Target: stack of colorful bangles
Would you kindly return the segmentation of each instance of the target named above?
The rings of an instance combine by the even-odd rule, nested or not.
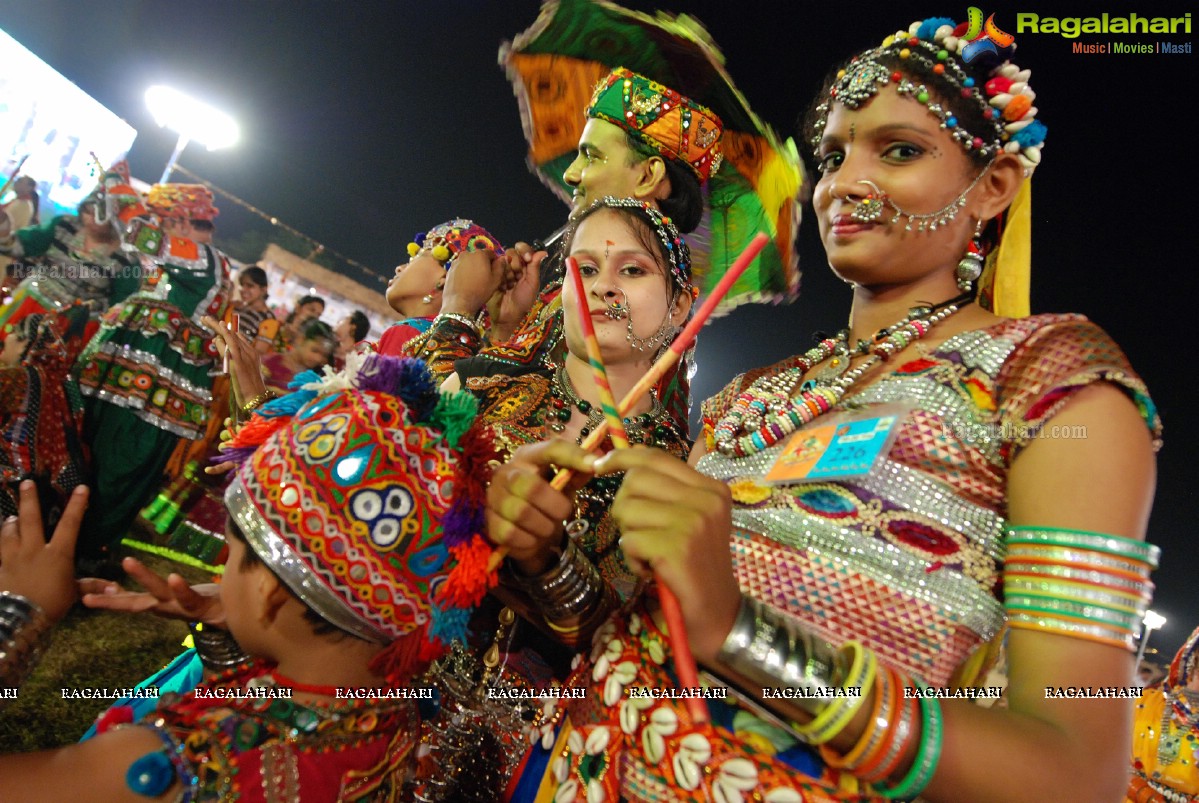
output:
[[[932,695],[905,693],[905,687],[915,688],[919,682],[879,662],[875,653],[855,640],[844,643],[834,654],[830,646],[779,612],[752,598],[744,597],[737,619],[719,654],[718,661],[749,680],[814,692],[795,699],[795,704],[812,715],[810,722],[789,725],[799,739],[819,748],[826,762],[874,785],[874,793],[888,798],[908,798],[917,796],[933,778],[942,751],[942,717],[939,701]],[[842,757],[826,746],[848,727],[864,704],[872,688],[875,693],[868,725],[852,748]],[[917,748],[911,766],[893,787],[883,786],[901,767],[914,744]],[[827,690],[834,688],[842,692],[828,697]]]
[[[1006,538],[1007,554],[1004,571],[1004,602],[1011,628],[1056,632],[1134,651],[1143,615],[1151,601],[1153,586],[1148,573],[1157,567],[1161,549],[1141,541],[1098,533],[1047,527],[1011,527]]]
[[[905,694],[905,686],[914,686],[910,679],[887,666],[878,663],[873,653],[856,642],[847,642],[841,650],[855,653],[844,688],[860,688],[862,693],[858,697],[837,698],[809,724],[793,724],[793,730],[811,744],[820,745],[821,755],[830,766],[847,771],[862,781],[874,785],[874,792],[888,798],[910,798],[920,793],[928,784],[937,768],[942,748],[942,717],[939,702],[932,696]],[[872,685],[875,693],[868,725],[852,748],[843,757],[824,745],[848,725],[868,695]],[[913,740],[919,740],[916,755],[907,773],[892,787],[882,786],[884,782],[897,771]]]

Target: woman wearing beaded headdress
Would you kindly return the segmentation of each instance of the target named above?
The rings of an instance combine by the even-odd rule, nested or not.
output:
[[[1195,629],[1176,654],[1161,685],[1145,689],[1136,705],[1134,717],[1131,778],[1126,797],[1127,803],[1178,803],[1195,800],[1199,795],[1199,628]]]
[[[238,445],[243,464],[226,493],[228,558],[218,593],[210,586],[166,590],[167,583],[150,575],[149,593],[130,594],[94,581],[84,602],[106,604],[121,598],[146,599],[162,615],[191,614],[205,621],[196,642],[215,674],[187,693],[163,695],[151,712],[138,716],[126,705],[109,710],[99,723],[94,739],[46,753],[0,757],[0,797],[6,800],[159,800],[326,801],[412,800],[403,787],[416,764],[424,721],[437,712],[436,699],[416,681],[426,666],[464,633],[469,613],[495,579],[485,568],[490,549],[475,527],[493,448],[486,428],[474,424],[475,401],[466,394],[443,397],[418,361],[371,354],[339,385],[304,390],[277,401],[269,427],[263,418]],[[7,519],[0,539],[5,561],[0,576],[0,683],[15,688],[33,660],[50,617],[62,616],[74,595],[67,533],[57,531],[48,548],[26,510],[37,506],[31,488],[22,487],[22,523]],[[81,492],[64,527],[79,527]]]
[[[1147,578],[1159,552],[1142,541],[1152,497],[1159,422],[1143,385],[1111,338],[1080,315],[1027,315],[1011,302],[1012,245],[1046,129],[1036,121],[1028,73],[1005,61],[1012,40],[980,18],[959,26],[943,18],[915,24],[854,59],[833,79],[812,114],[812,141],[822,175],[813,200],[831,268],[855,287],[848,329],[795,358],[742,375],[703,407],[705,431],[689,466],[653,450],[617,450],[594,465],[596,475],[627,472],[611,509],[629,565],[669,586],[681,604],[691,649],[721,700],[706,700],[706,718],[667,696],[679,683],[653,594],[601,627],[571,682],[590,687],[589,701],[560,706],[565,720],[545,782],[555,800],[836,800],[840,799],[1025,800],[1115,800],[1125,788],[1130,699],[1069,699],[1079,688],[1124,690],[1107,697],[1133,697],[1131,647],[1153,587]],[[1008,708],[982,709],[972,698],[1005,629],[1009,669]],[[489,523],[511,522],[507,511],[546,506],[553,494],[500,493],[499,475],[491,488]],[[554,462],[587,472],[589,460],[559,444]],[[995,255],[997,221],[1006,214],[1007,230]]]
[[[79,385],[86,399],[84,435],[92,449],[95,472],[93,499],[80,549],[82,559],[104,559],[107,549],[126,535],[139,510],[153,498],[161,483],[164,469],[180,439],[198,440],[204,437],[212,405],[213,369],[216,354],[211,329],[200,320],[204,316],[223,317],[231,300],[232,280],[227,258],[210,244],[217,213],[211,191],[203,185],[165,184],[152,186],[144,207],[130,188],[110,181],[107,198],[127,200],[119,220],[124,241],[142,257],[149,270],[141,288],[111,314],[78,360]]]

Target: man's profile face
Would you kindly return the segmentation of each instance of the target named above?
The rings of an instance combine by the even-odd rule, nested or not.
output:
[[[609,122],[597,119],[589,119],[581,135],[576,158],[563,173],[563,180],[574,188],[573,209],[579,209],[604,196],[633,197],[642,175],[640,164],[636,163],[634,155],[629,148],[624,130]]]

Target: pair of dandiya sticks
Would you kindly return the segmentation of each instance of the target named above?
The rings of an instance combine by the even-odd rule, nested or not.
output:
[[[682,357],[717,306],[745,270],[770,240],[766,233],[759,232],[734,262],[683,330],[664,353],[616,406],[591,319],[585,290],[576,260],[572,257],[566,260],[570,280],[574,283],[575,295],[593,377],[600,394],[604,419],[581,444],[584,450],[593,451],[609,433],[615,448],[628,448],[629,441],[622,419]],[[676,670],[682,687],[700,687],[696,663],[690,649],[680,605],[672,590],[658,578],[659,603],[666,622]],[[687,698],[686,703],[691,717],[696,724],[706,724],[710,719],[703,699]],[[562,469],[552,478],[551,487],[561,491],[569,481],[573,473],[570,469]],[[494,552],[489,570],[496,568],[508,552],[502,544]]]

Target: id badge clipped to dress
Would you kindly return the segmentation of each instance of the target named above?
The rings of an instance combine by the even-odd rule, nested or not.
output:
[[[799,430],[792,434],[763,478],[765,482],[772,484],[837,481],[869,474],[881,456],[888,451],[900,427],[913,408],[902,404],[884,404],[845,413],[836,417]]]

